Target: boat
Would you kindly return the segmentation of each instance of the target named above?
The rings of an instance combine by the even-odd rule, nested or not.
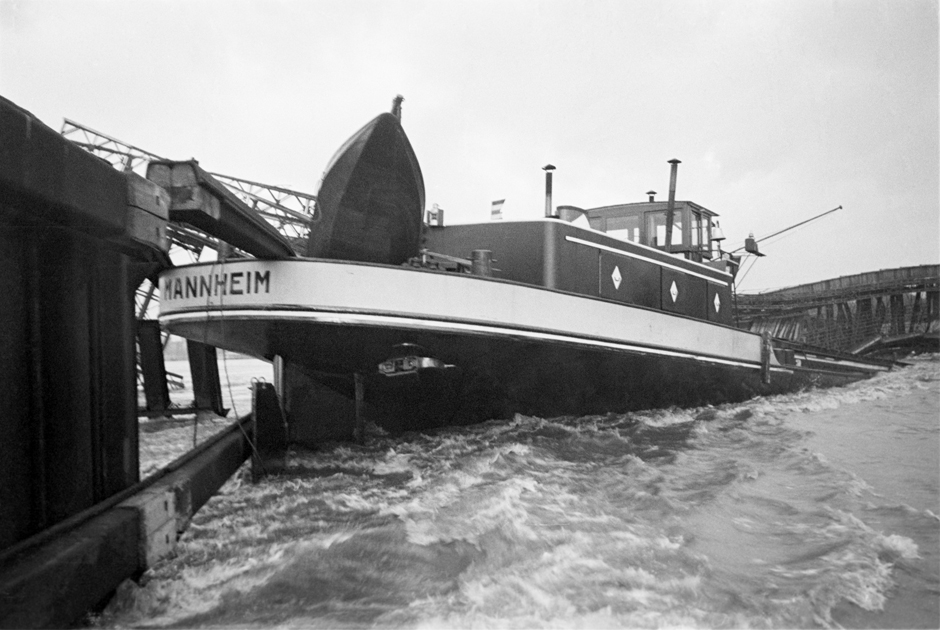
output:
[[[161,274],[160,322],[170,333],[275,362],[275,387],[286,415],[290,440],[303,444],[356,437],[368,421],[394,432],[512,417],[515,413],[545,417],[613,413],[661,407],[714,405],[809,387],[842,385],[890,368],[890,364],[826,352],[738,329],[734,324],[733,283],[739,259],[721,251],[717,214],[693,202],[674,200],[676,164],[673,160],[669,201],[648,200],[589,209],[550,205],[551,169],[546,167],[546,216],[537,219],[448,226],[437,208],[424,215],[424,186],[418,162],[400,122],[401,101],[396,98],[392,113],[382,113],[349,139],[330,162],[323,177],[306,256],[274,260],[234,259],[176,267]]]
[[[383,113],[373,119],[346,141],[328,164],[317,195],[317,210],[307,243],[307,256],[397,265],[418,254],[424,202],[424,183],[418,160],[399,122],[402,97],[396,97],[392,113]]]

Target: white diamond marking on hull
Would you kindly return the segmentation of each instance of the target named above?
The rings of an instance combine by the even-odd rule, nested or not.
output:
[[[619,266],[615,266],[611,276],[616,290],[618,290],[622,280],[622,277],[620,273]]]
[[[678,289],[676,284],[674,280],[671,285],[670,292],[670,294],[674,303],[676,302],[678,295]]]
[[[720,298],[719,294],[716,293],[714,301],[714,305],[716,313],[720,312],[721,301]]]

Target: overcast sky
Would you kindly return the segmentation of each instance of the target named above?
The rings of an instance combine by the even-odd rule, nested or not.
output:
[[[750,269],[739,288],[755,291],[885,268],[940,262],[940,165],[938,155],[938,9],[937,0],[448,1],[140,0],[134,2],[70,0],[0,0],[0,93],[58,130],[65,117],[173,160],[196,157],[207,170],[314,193],[329,158],[348,136],[404,94],[403,122],[424,172],[428,205],[440,204],[449,222],[488,221],[491,201],[504,198],[507,220],[543,216],[543,165],[555,164],[554,202],[588,208],[643,199],[650,188],[667,197],[670,158],[680,158],[677,196],[717,211],[732,250],[751,232],[759,238],[840,205],[844,209],[761,245],[767,255]]]

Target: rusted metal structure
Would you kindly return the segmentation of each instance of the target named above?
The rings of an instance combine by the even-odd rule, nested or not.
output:
[[[738,294],[737,299],[738,325],[756,332],[769,332],[772,336],[854,354],[888,353],[922,350],[940,351],[940,265],[922,265],[858,274],[757,294]]]

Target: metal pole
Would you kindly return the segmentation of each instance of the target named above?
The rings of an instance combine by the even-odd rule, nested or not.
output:
[[[273,370],[273,376],[275,392],[277,395],[283,407],[286,403],[285,361],[282,355],[275,355],[272,362]]]
[[[671,169],[666,220],[665,251],[672,252],[672,233],[674,221],[675,201],[677,171],[678,165],[682,162],[676,158],[668,161],[671,165]]]
[[[545,185],[545,216],[552,219],[555,215],[552,208],[552,171],[555,170],[555,166],[549,164],[542,168],[546,172]]]
[[[471,274],[486,277],[492,277],[493,273],[492,266],[492,250],[478,249],[471,252]]]
[[[837,207],[805,220],[795,224],[764,237],[754,240],[758,243],[810,222],[827,215],[839,210],[843,209],[841,205]],[[733,254],[745,248],[743,245],[732,252],[729,252]]]

